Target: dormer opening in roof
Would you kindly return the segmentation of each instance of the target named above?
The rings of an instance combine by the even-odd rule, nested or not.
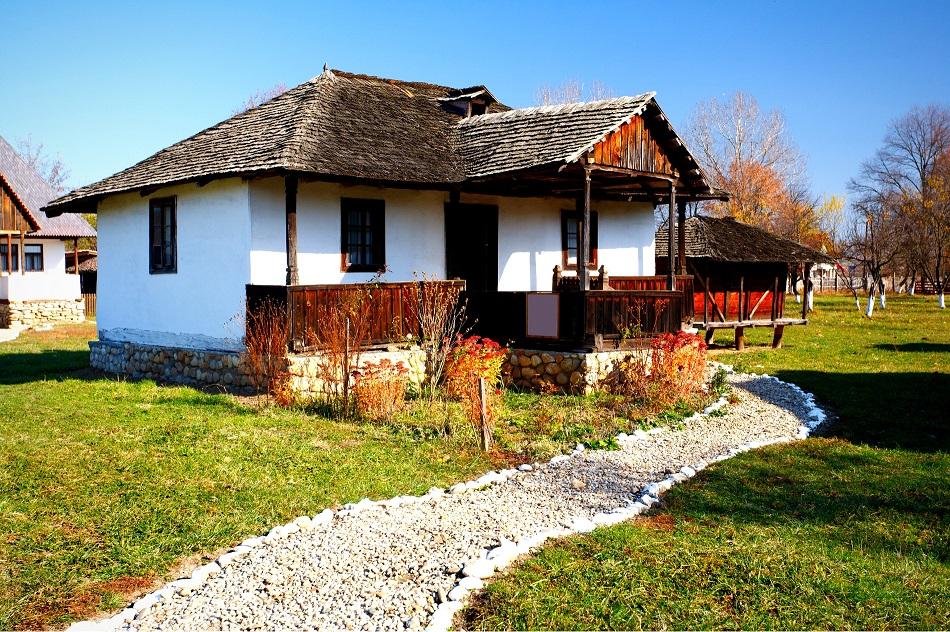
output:
[[[489,106],[498,101],[485,86],[471,86],[473,87],[452,90],[444,97],[439,98],[447,107],[466,118],[487,113]]]

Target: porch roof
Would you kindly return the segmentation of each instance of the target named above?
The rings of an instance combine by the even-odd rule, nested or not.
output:
[[[684,195],[719,197],[656,103],[653,93],[581,104],[513,110],[496,101],[485,86],[457,89],[428,83],[400,81],[325,69],[321,75],[249,110],[236,115],[99,182],[72,191],[46,206],[51,213],[94,212],[100,198],[133,190],[145,193],[170,185],[232,176],[253,177],[287,174],[318,180],[357,181],[394,186],[456,190],[493,191],[506,194],[574,195],[579,189],[577,171],[597,145],[638,116],[648,121],[658,146],[675,170],[659,178],[676,179]],[[593,186],[594,196],[615,197],[651,194],[654,174],[629,170],[602,171]],[[468,117],[453,102],[476,94],[486,97],[487,113]]]

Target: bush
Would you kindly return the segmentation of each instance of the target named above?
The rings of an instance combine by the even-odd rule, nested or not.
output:
[[[242,355],[242,361],[250,370],[252,380],[256,389],[280,406],[288,406],[294,403],[295,399],[287,366],[288,325],[284,306],[274,301],[268,299],[255,306],[248,305],[246,311],[245,351]]]
[[[458,336],[452,354],[445,367],[445,387],[448,395],[461,401],[469,419],[482,439],[482,447],[486,449],[490,441],[491,432],[500,407],[500,387],[502,368],[508,356],[508,349],[490,339],[473,336],[465,338]],[[484,401],[485,411],[484,426],[482,418],[482,400],[479,390],[479,381],[482,377],[485,382],[485,396]]]
[[[403,409],[408,381],[408,370],[402,362],[394,363],[388,359],[384,359],[377,363],[366,362],[359,370],[354,372],[354,393],[357,412],[361,418],[376,421],[390,421],[396,412]]]
[[[653,339],[649,356],[643,353],[633,354],[619,363],[609,387],[612,392],[632,399],[650,410],[662,410],[684,400],[690,399],[703,392],[706,357],[706,345],[700,336],[683,332],[675,334],[664,334]]]

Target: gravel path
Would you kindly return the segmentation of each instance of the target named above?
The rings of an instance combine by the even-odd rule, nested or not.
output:
[[[170,584],[108,621],[133,630],[186,629],[220,630],[337,629],[445,629],[467,591],[481,588],[481,579],[545,539],[627,519],[655,501],[653,497],[711,462],[751,446],[803,437],[819,418],[809,397],[795,387],[767,377],[734,374],[728,377],[740,401],[724,408],[721,415],[695,416],[680,429],[623,436],[616,451],[578,451],[570,457],[556,457],[553,462],[490,474],[476,483],[455,485],[448,493],[435,489],[425,496],[373,503],[365,501],[281,527],[198,570],[192,578]]]

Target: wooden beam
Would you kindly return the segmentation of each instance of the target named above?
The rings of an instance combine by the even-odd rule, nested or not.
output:
[[[686,215],[686,200],[678,202],[678,257],[677,274],[684,274],[686,267],[686,235],[685,231]]]
[[[286,285],[299,285],[299,280],[297,261],[297,203],[298,181],[296,175],[286,175],[285,180],[285,205],[286,227]]]
[[[667,290],[675,290],[675,241],[674,237],[676,210],[676,184],[671,182],[669,190],[668,236],[668,269]]]
[[[590,248],[590,212],[591,190],[591,173],[589,169],[584,170],[584,181],[583,196],[579,198],[578,202],[580,206],[581,222],[577,256],[577,271],[579,286],[582,291],[589,291],[589,275],[588,264]]]
[[[782,346],[782,340],[785,326],[781,324],[777,324],[774,328],[774,332],[773,336],[772,347],[774,349],[780,349]]]
[[[25,231],[21,230],[19,238],[19,251],[18,255],[19,259],[19,267],[21,275],[25,275]]]
[[[760,297],[751,310],[747,317],[748,319],[752,319],[756,311],[763,302],[766,297],[771,294],[771,290],[766,290]],[[774,321],[774,314],[772,318]]]
[[[73,254],[74,274],[79,275],[79,266],[78,243],[78,239],[74,238],[73,241]]]
[[[624,175],[630,177],[634,177],[659,180],[666,182],[673,182],[677,180],[675,175],[657,172],[636,170],[622,167],[617,167],[609,165],[595,164],[590,165],[589,169],[597,171]]]
[[[735,342],[736,350],[740,351],[744,350],[745,346],[744,335],[744,327],[735,327]]]

